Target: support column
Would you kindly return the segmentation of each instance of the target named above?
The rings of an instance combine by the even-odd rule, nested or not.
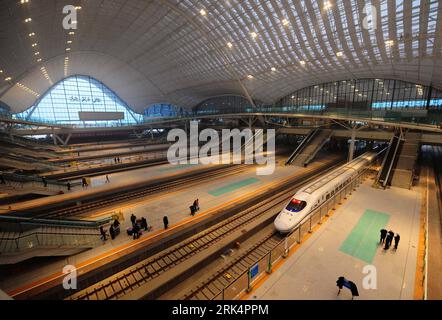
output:
[[[52,136],[54,145],[58,146],[56,145],[58,145],[57,140],[56,134],[54,129],[52,129]]]
[[[351,138],[350,142],[348,158],[348,162],[352,161],[354,157],[355,142],[356,132],[356,130],[354,126],[351,130]]]

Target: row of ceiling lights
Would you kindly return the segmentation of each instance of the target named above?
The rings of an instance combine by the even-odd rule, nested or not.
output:
[[[328,1],[326,0],[323,5],[323,10],[327,11],[328,10],[332,8],[332,4]],[[288,19],[285,18],[281,20],[282,25],[287,27],[290,23]],[[200,11],[200,15],[202,16],[206,16],[207,15],[207,11],[205,9],[201,9]],[[259,35],[255,32],[251,32],[250,35],[253,39],[256,39]],[[227,42],[227,45],[228,49],[233,49],[233,45],[234,46],[232,42]],[[250,74],[246,77],[250,80],[254,79],[253,75]],[[300,65],[304,66],[306,65],[306,61],[299,61]],[[275,72],[277,71],[276,67],[271,67],[270,71]],[[339,57],[343,56],[343,52],[338,52],[337,55]]]
[[[38,42],[33,40],[31,47],[35,49],[34,55],[36,58],[36,62],[40,63],[42,60],[40,51],[38,49]],[[34,95],[38,97],[41,95],[40,94],[22,84],[17,81],[17,86],[25,91]],[[49,82],[52,86],[53,83],[45,67],[40,68],[41,72],[42,70],[43,75]],[[72,51],[69,45],[73,44],[73,40],[69,39],[65,42],[68,46],[66,48],[66,52]],[[64,63],[64,72],[66,77],[68,65],[69,59],[67,56]],[[36,33],[31,30],[31,31],[28,35],[29,38],[34,39],[36,38]],[[32,17],[24,18],[24,23],[30,24],[32,21]],[[20,4],[23,5],[29,4],[30,0],[20,0]],[[10,82],[12,81],[12,77],[6,76],[4,81]],[[68,32],[68,36],[72,36],[76,33],[73,31]],[[76,6],[75,9],[80,10],[83,8],[80,6]],[[2,70],[0,70],[0,74],[3,74],[5,72]]]
[[[323,3],[323,11],[327,11],[331,9],[333,5],[330,1],[326,0]],[[285,18],[280,20],[283,26],[287,27],[290,23],[288,19]],[[385,43],[386,47],[390,47],[394,45],[394,40],[386,40]],[[205,9],[201,9],[199,13],[202,17],[207,15],[207,11]],[[252,39],[256,39],[258,37],[258,33],[254,32],[251,32],[250,35]],[[233,45],[234,46],[232,42],[227,42],[227,48],[229,49],[233,49]],[[341,51],[337,52],[336,51],[336,56],[339,57],[343,57],[344,53]],[[299,61],[299,62],[301,66],[305,66],[307,62],[303,60]],[[250,74],[246,77],[251,80],[255,77]],[[276,68],[273,66],[270,70],[273,72],[276,72]]]

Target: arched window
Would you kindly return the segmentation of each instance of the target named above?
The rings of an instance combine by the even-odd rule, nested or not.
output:
[[[65,79],[57,84],[52,88],[32,107],[15,116],[18,118],[42,122],[51,122],[59,124],[66,124],[80,126],[111,126],[135,124],[142,121],[143,116],[135,112],[112,91],[105,85],[101,82],[91,77],[77,75]]]

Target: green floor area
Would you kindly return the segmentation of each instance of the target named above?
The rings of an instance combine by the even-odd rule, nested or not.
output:
[[[259,182],[260,180],[256,178],[250,178],[231,184],[212,190],[208,192],[211,195],[216,197],[229,193],[246,186]]]
[[[158,169],[159,172],[163,172],[174,171],[189,168],[200,165],[198,164],[183,164],[181,165],[175,165],[170,167]]]
[[[380,234],[380,230],[386,227],[390,217],[388,214],[367,209],[349,235],[340,247],[340,251],[359,259],[368,263],[372,263],[378,249]]]

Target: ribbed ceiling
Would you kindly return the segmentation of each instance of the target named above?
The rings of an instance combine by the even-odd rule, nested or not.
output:
[[[30,0],[22,5],[19,0],[2,0],[0,15],[0,68],[3,72],[0,82],[0,100],[17,112],[29,107],[55,83],[70,75],[89,75],[101,81],[114,91],[135,110],[142,111],[151,103],[163,102],[189,107],[209,97],[224,94],[236,94],[269,103],[297,89],[327,81],[361,78],[380,78],[399,79],[442,88],[442,0],[300,0],[294,1],[260,0],[152,0]],[[71,4],[78,6],[78,30],[66,30],[62,28],[63,6]],[[376,25],[365,14],[377,13]]]

